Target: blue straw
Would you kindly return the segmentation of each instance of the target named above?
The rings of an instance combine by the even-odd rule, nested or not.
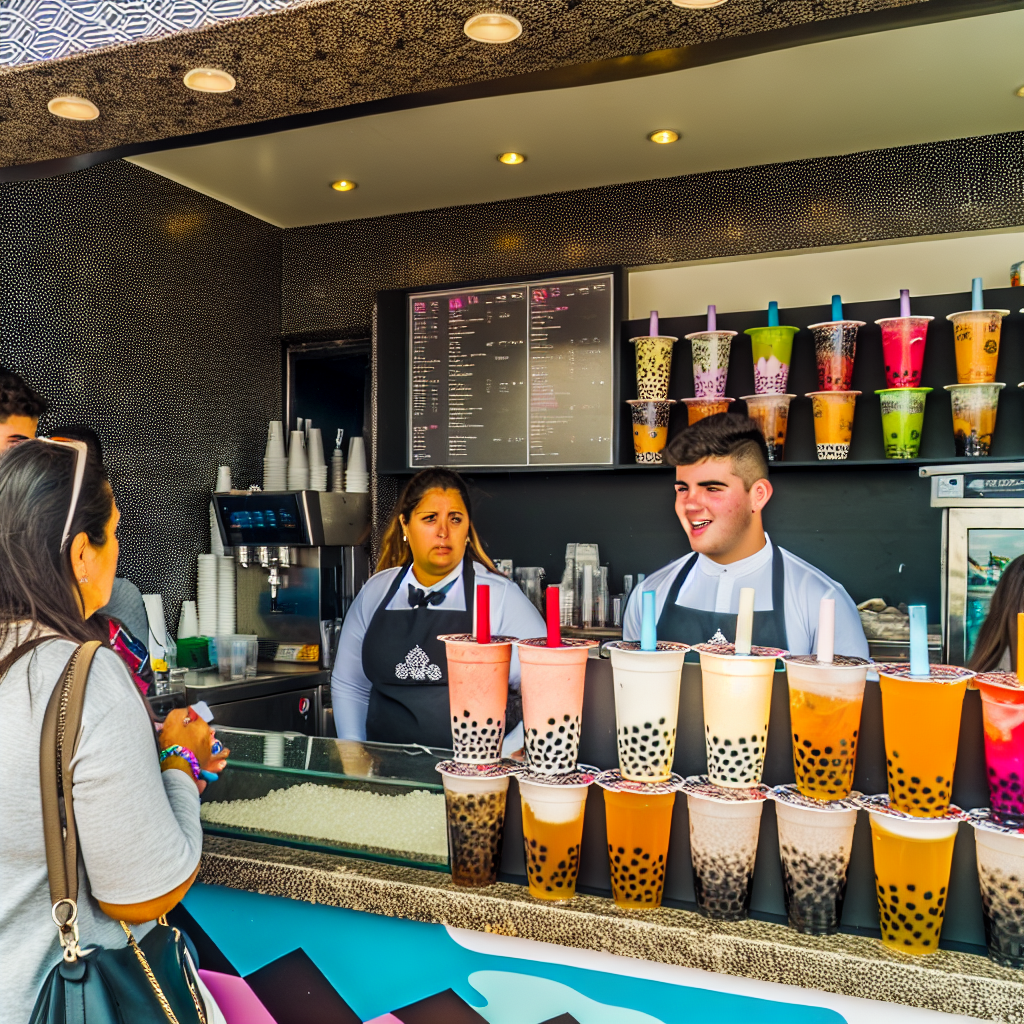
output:
[[[843,309],[842,300],[840,295],[833,295],[831,300],[832,304],[832,321],[840,321],[844,319],[843,314]]]
[[[927,641],[927,609],[925,605],[912,605],[908,608],[910,620],[910,670],[912,676],[926,677],[930,675]]]
[[[972,310],[982,310],[985,308],[983,295],[982,278],[974,278],[972,281]]]
[[[643,590],[642,596],[641,650],[647,652],[657,651],[656,613],[656,595],[654,590]]]
[[[775,301],[770,301],[768,308],[768,327],[779,327],[779,316],[778,303]]]

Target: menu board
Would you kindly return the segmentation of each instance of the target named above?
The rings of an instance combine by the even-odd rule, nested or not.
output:
[[[612,464],[615,414],[614,359],[614,276],[609,273],[433,292],[409,293],[407,301],[409,392],[408,465],[415,469],[431,466],[504,467]]]

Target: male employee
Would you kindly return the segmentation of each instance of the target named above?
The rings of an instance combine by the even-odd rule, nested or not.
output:
[[[35,437],[39,418],[48,408],[48,402],[18,375],[0,367],[0,454],[21,442]]]
[[[774,546],[763,530],[761,513],[774,491],[768,479],[767,448],[758,426],[746,416],[725,413],[711,416],[683,430],[671,440],[666,450],[667,461],[676,467],[675,510],[693,551],[645,578],[641,589],[656,591],[657,638],[692,644],[722,639],[733,642],[741,588],[755,589],[753,644],[781,648],[796,654],[815,653],[820,599],[835,598],[835,654],[868,657],[868,648],[857,610],[844,588],[815,567],[787,551]],[[637,592],[632,593],[624,618],[624,639],[640,640],[642,601]]]

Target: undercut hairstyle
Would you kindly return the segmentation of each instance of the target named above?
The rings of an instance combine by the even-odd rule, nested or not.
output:
[[[25,416],[37,419],[48,409],[49,403],[43,396],[36,391],[18,374],[0,367],[0,423],[6,422],[11,416]]]
[[[769,474],[768,450],[763,436],[755,421],[744,415],[733,413],[720,413],[705,418],[686,428],[672,438],[665,449],[666,461],[673,466],[697,464],[712,458],[727,458],[731,460],[733,471],[742,479],[747,490],[759,479],[767,479]]]

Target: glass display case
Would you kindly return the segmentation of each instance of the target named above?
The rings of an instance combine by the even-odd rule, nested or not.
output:
[[[344,854],[446,871],[448,859],[444,789],[434,766],[452,752],[414,745],[364,743],[286,733],[217,727],[217,736],[231,752],[228,765],[217,782],[207,786],[202,798],[202,822],[205,833]]]

